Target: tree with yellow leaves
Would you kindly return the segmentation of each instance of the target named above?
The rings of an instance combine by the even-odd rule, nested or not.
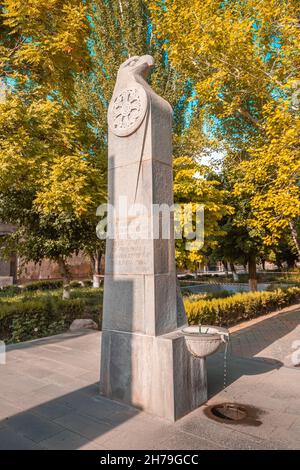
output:
[[[67,258],[82,249],[91,250],[92,239],[96,252],[98,244],[95,231],[97,206],[105,200],[105,180],[94,133],[82,119],[82,114],[75,101],[76,78],[79,73],[88,72],[90,65],[90,56],[87,45],[89,26],[86,7],[81,0],[49,0],[45,1],[33,0],[26,2],[6,0],[0,5],[0,65],[2,89],[0,108],[0,219],[17,224],[19,230],[7,241],[8,247],[14,241],[19,252],[25,258],[37,262],[46,257],[58,262],[65,280],[65,297],[67,297],[69,279]]]
[[[237,180],[233,192],[239,197],[250,198],[251,208],[252,209],[249,224],[253,227],[263,231],[263,239],[267,246],[277,245],[286,233],[291,236],[295,251],[300,259],[300,246],[297,223],[300,218],[300,148],[299,144],[300,132],[300,115],[292,113],[286,101],[282,101],[281,105],[272,103],[264,107],[265,120],[263,124],[264,128],[264,133],[259,143],[257,138],[254,146],[249,148],[249,158],[239,164]]]
[[[185,221],[181,209],[181,215],[176,219],[183,229],[185,222],[191,223],[191,216],[193,217],[192,228],[194,233],[198,229],[198,239],[194,236],[192,241],[187,239],[187,234],[183,232],[183,237],[176,240],[176,256],[177,266],[183,268],[188,268],[197,272],[200,263],[204,262],[209,251],[217,247],[219,238],[226,234],[220,227],[220,221],[224,216],[232,213],[233,208],[224,202],[228,193],[220,187],[220,184],[214,176],[209,168],[196,158],[191,158],[191,156],[179,156],[174,159],[174,189],[175,203],[181,206],[182,209],[186,208],[190,213]],[[196,212],[202,205],[203,215],[203,219],[199,217],[197,228],[196,225]],[[190,244],[189,249],[187,244]]]
[[[262,240],[267,244],[279,242],[284,232],[289,231],[299,254],[299,232],[297,228],[299,217],[299,123],[300,53],[299,0],[239,0],[221,1],[217,0],[165,1],[162,7],[160,1],[148,0],[154,24],[164,42],[171,63],[192,80],[195,87],[200,119],[198,127],[203,128],[203,122],[211,134],[216,138],[236,169],[234,173],[237,178],[232,187],[236,195],[247,198],[249,209],[243,225],[261,234]]]

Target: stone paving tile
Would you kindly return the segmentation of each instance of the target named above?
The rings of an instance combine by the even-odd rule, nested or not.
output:
[[[271,433],[277,428],[267,422],[265,424],[263,416],[258,416],[262,423],[260,426],[255,426],[245,425],[241,423],[223,423],[214,421],[204,414],[205,407],[201,407],[200,409],[180,421],[175,425],[183,430],[199,437],[204,437],[225,447],[231,449],[280,449],[288,448],[283,438],[278,435],[276,440]],[[289,432],[285,427],[285,433]]]
[[[8,360],[5,368],[9,370],[13,373],[22,373],[26,367],[31,368],[46,369],[49,375],[55,374],[57,367],[61,364],[56,361],[50,360],[33,355],[27,352],[26,351],[23,358],[22,354],[22,350],[19,350],[17,354],[19,355],[13,359],[13,361],[10,360],[10,355],[15,352],[9,352],[7,355]]]
[[[243,394],[242,398],[243,404],[250,405],[256,407],[260,410],[271,410],[274,412],[284,412],[287,407],[287,403],[283,400],[274,398],[260,392],[259,388],[255,391],[257,392],[253,391]]]
[[[169,432],[163,431],[150,431],[145,428],[143,433],[139,432],[129,431],[120,431],[116,428],[115,430],[111,432],[109,436],[106,437],[106,439],[97,439],[96,441],[109,450],[143,450],[147,450],[160,449],[164,440],[172,437],[175,433],[174,428],[173,431],[169,430]]]
[[[288,433],[282,431],[281,429],[277,428],[272,434],[272,440],[277,440],[281,439],[285,444],[286,448],[292,450],[300,450],[300,434],[292,431]]]
[[[92,450],[94,451],[105,450],[103,451],[107,450],[98,443],[93,441],[89,441],[89,442],[80,446],[77,450],[83,450],[81,451],[88,450]]]
[[[89,385],[94,383],[99,382],[99,376],[100,366],[94,371],[92,371],[86,372],[78,376],[78,379],[83,382],[84,382]]]
[[[265,425],[272,426],[276,428],[280,428],[284,430],[289,430],[296,421],[297,418],[296,418],[295,414],[291,414],[286,412],[277,412],[275,413],[269,410],[265,409],[264,408],[264,413],[262,414],[260,418],[262,422],[263,428],[264,426]]]
[[[55,375],[56,373],[60,373],[66,376],[71,378],[75,378],[88,372],[87,368],[79,367],[79,363],[71,364],[66,363],[60,360],[60,356],[58,353],[57,357],[46,357],[41,350],[36,349],[35,354],[26,353],[25,358],[25,363],[30,365],[33,364],[43,368],[47,368],[49,371],[49,375]],[[13,363],[10,363],[10,369],[14,372],[16,368]],[[94,373],[96,369],[96,367],[99,374],[99,368],[95,365]],[[21,373],[22,372],[20,363],[18,366]],[[17,353],[21,354],[21,350]],[[94,359],[94,363],[97,364],[97,363]]]
[[[204,438],[215,443],[222,447],[229,447],[231,441],[233,432],[230,428],[225,425],[216,424],[211,420],[202,419],[194,416],[184,418],[178,422],[177,429],[186,433],[191,434],[199,438]]]
[[[71,408],[66,405],[62,403],[58,402],[58,400],[51,400],[53,401],[46,402],[34,407],[33,410],[34,414],[36,414],[48,419],[54,420],[63,416],[69,413],[70,413]]]
[[[224,450],[224,448],[213,442],[203,438],[197,437],[191,434],[180,431],[161,443],[159,447],[162,450]]]
[[[34,364],[34,365],[29,364],[29,365],[20,364],[18,367],[14,368],[14,372],[19,369],[24,375],[39,379],[47,379],[51,380],[51,379],[54,375],[53,371],[49,371],[49,369],[41,367],[38,367],[38,366]]]
[[[21,411],[23,411],[20,408],[12,404],[6,400],[5,399],[1,399],[0,404],[0,424],[1,426],[1,422],[11,416],[13,416],[17,414]]]
[[[89,448],[90,444],[89,440],[78,434],[68,430],[63,430],[63,431],[47,439],[43,440],[40,444],[47,449],[56,450],[75,450],[83,448]]]
[[[112,401],[99,396],[91,397],[82,393],[73,393],[61,397],[61,401],[71,407],[79,413],[86,416],[89,416],[95,419],[99,419],[100,421],[104,421],[112,415],[116,413],[127,409],[126,405],[122,405]]]
[[[25,437],[28,438],[37,443],[62,431],[62,427],[55,423],[51,421],[27,412],[23,412],[7,419],[6,424],[8,427],[17,433],[21,434]]]
[[[117,426],[121,425],[125,422],[129,424],[129,420],[137,416],[139,416],[140,412],[140,411],[130,407],[129,407],[111,414],[105,418],[106,421],[111,424]]]
[[[287,439],[282,438],[282,434],[288,434],[288,430],[284,427],[283,433],[277,435],[277,438],[274,437],[274,433],[278,428],[272,424],[264,423],[264,417],[260,415],[259,419],[262,424],[256,426],[240,423],[231,425],[231,430],[237,432],[245,438],[246,436],[250,439],[254,439],[264,448],[285,448],[285,440]]]
[[[300,416],[300,398],[296,399],[294,399],[288,403],[288,405],[285,410],[286,413],[292,413],[298,416]]]
[[[263,438],[258,439],[257,436],[248,435],[244,433],[237,431],[233,431],[230,435],[230,442],[228,442],[228,449],[231,450],[283,450],[287,448],[283,442],[278,442],[268,441]]]
[[[280,360],[284,363],[288,362],[287,358],[289,350],[294,339],[299,339],[300,309],[293,307],[288,311],[275,315],[265,316],[262,321],[254,324],[235,332],[231,336],[231,345],[233,354],[245,357],[262,356],[271,357]],[[236,330],[235,326],[232,330]]]
[[[84,416],[74,412],[72,412],[54,420],[56,423],[89,439],[90,440],[94,440],[98,438],[102,437],[108,432],[112,430],[112,426],[104,422],[96,421],[89,417]]]
[[[86,385],[86,382],[80,380],[80,376],[75,378],[63,375],[62,373],[57,373],[54,375],[52,375],[46,378],[46,376],[43,381],[45,385],[48,384],[55,384],[60,386],[64,388],[65,392],[68,392],[75,391],[82,388]]]
[[[294,432],[298,433],[300,436],[300,417],[296,417],[295,421],[294,422],[291,427],[291,431]]]
[[[35,443],[31,440],[19,434],[5,426],[0,429],[0,450],[42,450],[43,447]]]
[[[82,393],[91,397],[99,397],[99,381],[97,381],[97,378],[94,378],[94,380],[89,382],[89,383],[82,388],[81,389]]]
[[[174,424],[133,409],[128,407],[127,410],[120,411],[105,418],[105,423],[109,425],[110,429],[92,441],[108,449],[134,449],[134,446],[139,449],[150,449],[159,448],[160,443],[169,436],[172,436],[176,431]]]
[[[27,393],[31,392],[40,388],[44,385],[43,381],[21,374],[16,374],[14,371],[8,374],[5,374],[5,370],[3,372],[1,369],[1,381],[0,396],[7,394],[9,395],[10,391],[14,391],[22,390],[23,393]],[[5,365],[4,368],[5,369]]]
[[[148,433],[167,433],[171,429],[173,432],[174,428],[174,424],[162,419],[147,414],[143,412],[134,414],[136,415],[128,417],[122,413],[123,421],[115,422],[115,424],[119,431],[133,432],[138,433],[143,433],[146,429]],[[112,422],[115,418],[115,415],[113,415],[107,419]]]
[[[118,445],[120,448],[121,442],[125,445],[125,440],[123,443],[122,436],[130,435],[131,443],[132,445],[132,440],[136,439],[136,434],[129,433],[124,431],[124,432],[120,431],[117,426],[110,426],[108,430],[97,437],[91,438],[88,440],[93,444],[102,448],[109,449],[114,449],[112,448],[118,449]],[[145,436],[145,430],[143,434]],[[109,423],[104,423],[107,425]]]
[[[36,397],[36,393],[34,393],[42,388],[41,387],[34,390],[36,391],[27,392],[22,393],[22,389],[18,386],[12,387],[13,386],[8,386],[4,384],[1,384],[0,389],[0,403],[3,398],[10,402],[11,403],[21,408],[23,408],[22,404],[22,400],[27,396],[31,396],[32,395]],[[34,400],[33,404],[36,404],[36,400]]]
[[[39,348],[41,349],[36,349],[34,353],[41,358],[50,359],[54,360],[60,363],[60,368],[61,370],[61,365],[65,367],[74,367],[78,369],[81,369],[82,373],[89,371],[94,371],[94,358],[92,354],[81,352],[75,353],[73,350],[69,351],[54,351],[43,348]]]
[[[25,393],[23,394],[21,389],[15,389],[10,391],[11,393],[5,395],[5,398],[14,405],[26,410],[40,405],[52,401],[50,400],[56,399],[65,395],[64,389],[56,385],[50,384],[52,385],[46,385],[30,393]],[[0,389],[2,389],[1,385]]]

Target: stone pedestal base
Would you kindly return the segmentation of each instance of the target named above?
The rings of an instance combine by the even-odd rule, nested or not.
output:
[[[186,348],[185,340],[180,330],[161,336],[151,336],[135,333],[104,330],[102,334],[100,392],[103,396],[120,401],[161,417],[175,421],[207,401],[207,379],[205,359],[198,359],[193,357]]]

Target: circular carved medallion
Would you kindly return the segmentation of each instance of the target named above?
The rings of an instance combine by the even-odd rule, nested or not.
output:
[[[136,131],[141,124],[145,116],[148,103],[147,95],[143,87],[137,83],[132,84],[134,85],[128,87],[112,98],[108,111],[108,125],[113,133],[119,136],[127,136]]]

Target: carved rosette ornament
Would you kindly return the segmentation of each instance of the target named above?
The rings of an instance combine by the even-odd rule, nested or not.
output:
[[[137,130],[143,121],[148,107],[148,100],[146,92],[140,84],[134,83],[133,85],[126,88],[113,97],[109,106],[108,113],[108,125],[113,133],[118,136],[128,136]]]

